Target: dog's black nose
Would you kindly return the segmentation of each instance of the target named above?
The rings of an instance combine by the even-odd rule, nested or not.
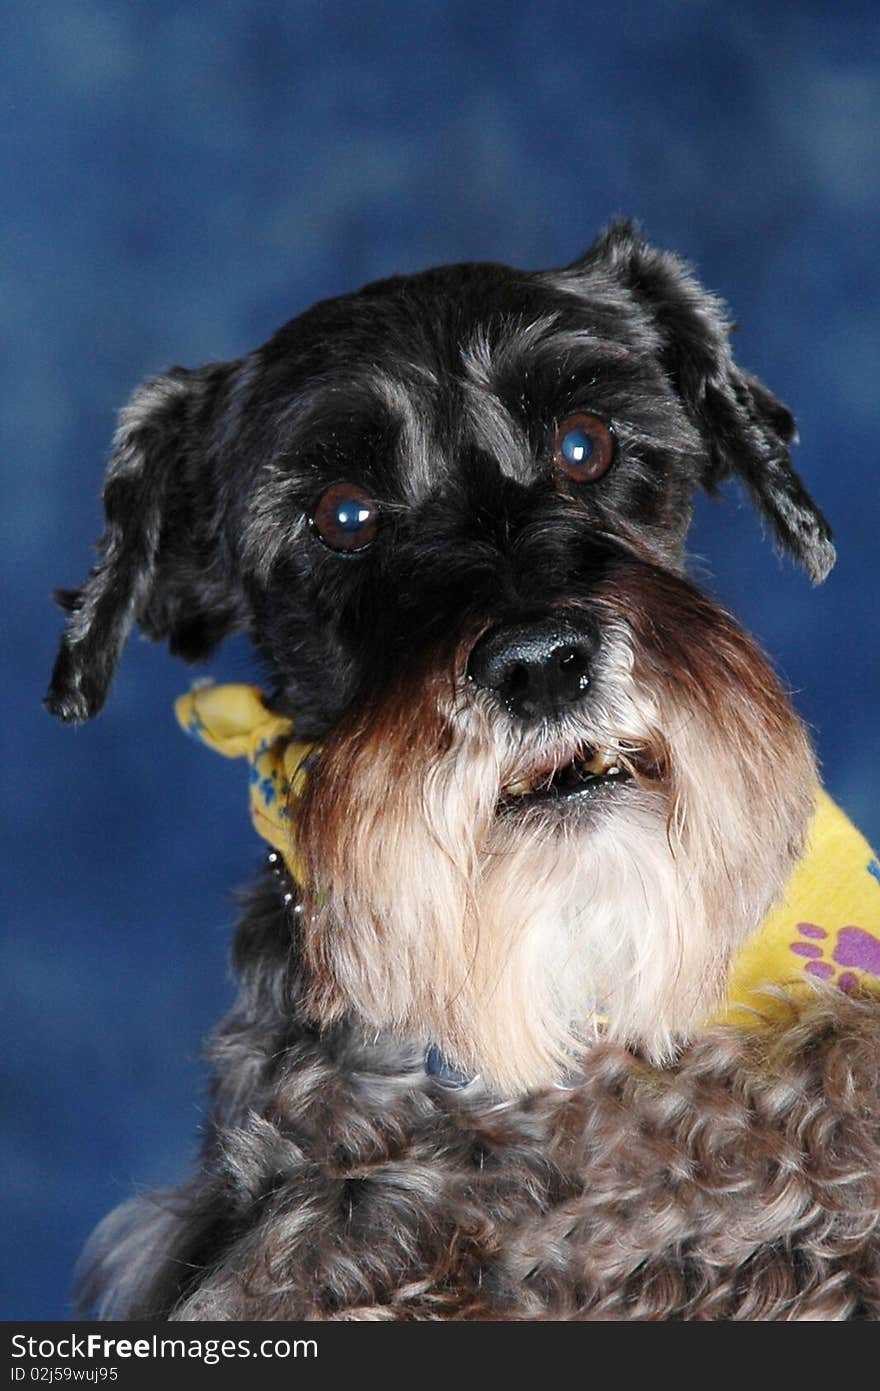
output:
[[[548,618],[535,622],[501,625],[489,630],[476,644],[469,659],[468,674],[475,684],[495,694],[511,713],[525,720],[533,720],[557,715],[583,698],[590,684],[591,665],[598,643],[598,635],[594,625],[581,615],[575,620]]]

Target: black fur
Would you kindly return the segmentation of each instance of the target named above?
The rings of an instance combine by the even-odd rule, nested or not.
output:
[[[319,734],[375,679],[373,655],[411,649],[445,628],[518,610],[538,590],[550,606],[600,554],[589,535],[635,530],[663,563],[681,566],[693,488],[713,489],[728,474],[740,476],[777,539],[818,580],[834,563],[829,528],[791,468],[788,449],[795,427],[787,409],[731,360],[725,312],[675,257],[652,250],[623,223],[608,231],[582,259],[561,272],[522,272],[495,265],[452,266],[380,282],[310,309],[241,361],[189,372],[178,369],[140,389],[123,413],[105,489],[107,520],[98,563],[83,587],[63,600],[71,612],[47,699],[48,708],[65,720],[85,720],[102,708],[123,643],[134,621],[188,660],[202,659],[229,631],[247,629],[277,682],[276,699]],[[339,479],[362,485],[383,507],[383,531],[367,556],[338,558],[316,542],[303,523],[322,489]],[[595,410],[616,422],[619,444],[616,466],[595,488],[560,482],[551,469],[553,424],[576,409]],[[486,381],[464,367],[461,353],[476,344],[486,355]]]

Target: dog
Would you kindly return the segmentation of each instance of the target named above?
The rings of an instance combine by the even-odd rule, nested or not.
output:
[[[612,224],[576,262],[548,273],[469,263],[388,279],[308,309],[241,361],[170,371],[141,387],[122,412],[103,493],[107,519],[98,562],[81,588],[59,594],[69,616],[46,703],[63,721],[84,721],[100,711],[131,627],[199,663],[231,632],[251,633],[269,687],[232,693],[249,718],[231,726],[222,688],[196,687],[180,717],[225,752],[251,752],[256,824],[276,807],[265,870],[245,901],[235,949],[240,998],[210,1046],[216,1073],[198,1173],[184,1187],[131,1202],[103,1222],[85,1255],[81,1307],[118,1319],[726,1319],[875,1317],[880,1309],[879,1012],[867,993],[825,987],[786,996],[752,1029],[720,1019],[733,961],[784,892],[806,846],[818,777],[809,738],[767,661],[737,623],[687,577],[685,548],[694,494],[739,478],[776,543],[819,582],[835,562],[830,528],[790,464],[795,425],[788,408],[732,360],[727,312],[685,265],[624,222]]]

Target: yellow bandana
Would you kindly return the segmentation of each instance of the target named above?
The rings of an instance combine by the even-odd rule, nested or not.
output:
[[[295,833],[297,815],[310,771],[320,752],[320,745],[294,742],[292,720],[269,711],[258,688],[244,684],[214,685],[197,686],[175,702],[175,712],[180,725],[188,733],[225,757],[246,757],[249,763],[250,812],[257,832],[281,853],[294,880],[302,885],[307,877],[296,848]]]
[[[847,991],[867,985],[880,990],[880,864],[865,839],[822,789],[818,788],[806,854],[793,871],[783,901],[770,911],[760,929],[750,938],[733,963],[725,1021],[740,1024],[755,1023],[754,1009],[765,1015],[774,1011],[773,999],[765,993],[768,985],[791,986],[808,977],[828,981]],[[297,815],[310,771],[320,753],[320,745],[294,742],[292,721],[268,710],[258,689],[248,685],[203,685],[177,700],[175,710],[183,729],[226,757],[246,757],[250,765],[250,808],[256,830],[282,854],[293,879],[302,885],[306,874],[296,848],[295,832]]]
[[[750,1007],[769,1015],[775,1012],[773,1001],[766,995],[766,985],[792,985],[805,976],[828,981],[847,992],[859,987],[880,990],[880,863],[866,840],[821,787],[817,787],[813,820],[810,827],[806,852],[793,871],[781,902],[770,911],[760,928],[746,943],[733,963],[728,995],[728,1022],[748,1024],[755,1021]]]

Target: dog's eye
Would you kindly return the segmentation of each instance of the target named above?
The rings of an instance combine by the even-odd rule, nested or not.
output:
[[[554,465],[573,481],[582,482],[594,481],[603,475],[610,467],[614,454],[615,437],[611,425],[596,415],[585,413],[579,413],[565,418],[557,428],[554,446]]]
[[[356,485],[340,482],[331,486],[321,495],[313,509],[310,519],[312,527],[323,542],[334,551],[351,553],[365,549],[375,538],[379,530],[380,516],[378,504],[363,490]]]

